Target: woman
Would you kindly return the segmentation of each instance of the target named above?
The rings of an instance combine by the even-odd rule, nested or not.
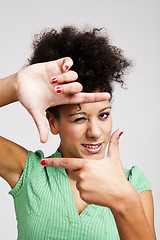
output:
[[[130,62],[122,56],[122,51],[110,45],[107,35],[101,34],[101,30],[93,29],[93,31],[86,30],[82,31],[72,27],[65,27],[59,32],[52,30],[37,36],[34,42],[34,52],[28,63],[32,64],[55,60],[67,56],[73,59],[74,64],[63,64],[63,60],[53,75],[46,76],[46,80],[24,82],[22,74],[25,69],[18,76],[18,80],[12,81],[14,88],[11,88],[7,104],[18,99],[34,118],[40,131],[41,141],[45,142],[47,138],[46,130],[41,126],[44,122],[43,110],[47,111],[46,115],[49,122],[51,132],[60,136],[60,145],[57,151],[46,160],[42,151],[31,152],[5,139],[1,140],[1,150],[2,154],[0,159],[1,169],[0,175],[9,183],[12,188],[10,192],[14,199],[15,208],[18,225],[18,239],[156,239],[155,234],[153,216],[153,203],[150,184],[144,175],[138,167],[133,167],[129,170],[123,169],[119,157],[119,139],[124,130],[119,129],[111,135],[112,126],[111,111],[111,101],[107,95],[103,95],[104,98],[93,102],[93,94],[100,94],[94,96],[102,96],[102,92],[109,92],[112,98],[113,82],[119,82],[123,86],[124,82],[122,78],[125,69],[130,66]],[[77,94],[82,90],[81,85],[83,86],[83,91],[90,93],[92,98],[90,103],[81,103]],[[106,145],[109,143],[107,156],[105,157]],[[42,122],[36,120],[41,113]],[[77,79],[77,71],[78,77],[77,82],[70,82]],[[3,84],[3,92],[7,85]],[[65,97],[69,101],[65,103]],[[50,83],[46,81],[51,78]]]

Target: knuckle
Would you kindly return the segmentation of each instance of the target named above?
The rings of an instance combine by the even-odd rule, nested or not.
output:
[[[73,78],[74,80],[78,79],[78,75],[75,71],[71,71],[73,72]]]
[[[66,73],[66,75],[69,81],[70,80],[76,80],[78,77],[78,75],[75,71],[71,70],[70,71]]]
[[[80,83],[76,82],[75,81],[72,85],[72,91],[78,92],[82,91],[82,85]]]
[[[54,166],[54,159],[51,159],[50,162],[51,165]]]
[[[117,147],[119,145],[119,141],[117,140],[112,140],[111,138],[110,142],[111,144]]]
[[[84,179],[85,181],[85,176],[84,172],[80,172],[79,177],[79,178],[83,184]]]
[[[66,159],[62,159],[60,162],[60,167],[67,168],[68,164],[69,166],[69,161]]]
[[[71,65],[73,65],[73,61],[72,58],[68,57],[65,57],[65,60],[69,62],[70,62]]]

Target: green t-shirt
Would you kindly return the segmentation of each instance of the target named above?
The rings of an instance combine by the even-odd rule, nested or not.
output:
[[[41,166],[40,161],[45,157],[42,151],[39,150],[34,153],[29,150],[28,155],[24,170],[17,184],[9,193],[9,194],[13,195],[17,222],[18,234],[18,240],[107,240],[116,240],[120,239],[114,218],[109,208],[95,205],[94,204],[88,205],[80,215],[78,213],[68,176],[64,168]],[[138,167],[134,166],[129,170],[124,169],[127,178],[132,185],[137,189],[138,193],[147,190],[151,190],[150,183]],[[60,153],[57,151],[51,157],[62,157]]]

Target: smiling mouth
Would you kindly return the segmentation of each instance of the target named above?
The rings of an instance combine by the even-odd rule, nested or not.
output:
[[[82,144],[82,146],[92,149],[95,149],[99,147],[102,143],[97,143],[99,144]]]
[[[91,153],[96,153],[101,151],[103,142],[96,144],[81,144],[84,148],[85,150]]]

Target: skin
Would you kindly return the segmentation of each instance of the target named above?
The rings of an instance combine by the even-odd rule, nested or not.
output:
[[[61,144],[60,149],[65,157],[70,158],[54,159],[50,159],[46,161],[46,166],[51,166],[64,167],[68,172],[69,177],[75,185],[81,199],[88,204],[92,203],[110,208],[115,219],[121,239],[142,239],[149,240],[156,239],[154,227],[153,202],[151,191],[146,191],[139,195],[133,187],[127,180],[125,176],[119,156],[119,134],[123,130],[119,129],[113,133],[111,137],[111,116],[102,122],[98,113],[101,108],[98,103],[94,105],[94,113],[90,112],[92,108],[90,104],[86,105],[86,110],[81,106],[87,113],[87,118],[82,124],[85,126],[82,128],[76,124],[76,129],[81,129],[77,134],[72,127],[72,134],[76,142],[69,142],[61,130],[62,126],[64,131],[68,131],[65,128],[65,122],[62,123],[48,117],[51,126],[51,130],[54,134],[61,133],[62,138],[66,145]],[[6,105],[12,102],[19,101],[33,117],[39,131],[41,140],[43,142],[47,141],[48,135],[48,131],[44,112],[48,107],[60,104],[68,104],[101,101],[109,99],[109,95],[100,93],[81,93],[82,86],[73,82],[77,77],[76,73],[72,71],[65,72],[64,66],[68,63],[69,67],[74,63],[68,58],[64,58],[53,62],[38,64],[29,67],[11,76],[0,80],[0,106]],[[0,136],[0,176],[6,180],[12,188],[16,185],[23,171],[27,156],[27,150],[20,146]],[[104,140],[102,150],[98,153],[90,154],[83,149],[81,143],[96,143]],[[62,94],[57,94],[54,87],[58,84],[62,89]],[[55,75],[59,82],[53,86],[50,81],[50,80]],[[109,140],[108,154],[104,157],[104,150]],[[106,128],[103,127],[106,122]],[[65,121],[64,115],[62,117]]]
[[[48,112],[47,117],[49,121],[51,132],[54,134],[59,134],[61,141],[59,149],[64,157],[77,158],[101,159],[105,156],[106,147],[108,143],[111,133],[112,126],[111,107],[108,99],[107,101],[92,103],[93,104],[88,103],[80,105],[81,109],[76,105],[68,105],[60,107],[60,117],[58,120],[54,118],[52,114]],[[81,144],[96,144],[98,143],[102,143],[102,148],[100,152],[95,153],[91,153],[86,150]]]
[[[48,134],[49,132],[46,118],[44,112],[48,107],[64,104],[68,104],[89,102],[102,101],[110,98],[110,94],[106,93],[87,93],[81,92],[83,88],[81,84],[74,81],[78,78],[78,74],[70,69],[73,64],[72,58],[66,57],[54,61],[32,65],[23,69],[20,71],[8,77],[4,78],[0,80],[0,107],[16,101],[20,101],[20,102],[26,109],[32,117],[35,122],[39,132],[41,142],[46,142],[48,138]],[[57,84],[51,84],[51,78],[57,78]],[[56,89],[59,86],[61,89],[61,94],[57,94]]]
[[[47,108],[53,106],[60,104],[68,104],[89,102],[102,101],[110,98],[110,95],[107,93],[82,93],[82,85],[75,81],[78,76],[76,72],[69,70],[73,64],[72,58],[66,57],[54,61],[43,63],[31,65],[12,75],[2,79],[0,79],[0,107],[4,106],[13,102],[19,101],[25,108],[32,117],[36,124],[37,128],[39,132],[41,142],[46,142],[48,138],[49,128],[48,130],[47,120],[44,113]],[[20,146],[0,136],[0,176],[6,180],[12,188],[14,187],[22,174],[27,157],[27,150]],[[52,84],[50,80],[55,76],[57,80],[57,84]],[[56,89],[57,86],[60,86],[62,90],[61,94],[57,94]],[[66,71],[66,66],[68,67]]]
[[[78,202],[77,191],[83,202],[79,202],[83,209],[85,208],[84,201],[88,204],[94,204],[107,207],[111,210],[115,219],[119,233],[121,239],[148,239],[146,240],[156,239],[154,227],[153,200],[151,191],[145,191],[140,194],[138,194],[136,190],[129,182],[126,178],[120,159],[119,152],[119,139],[123,130],[118,128],[111,136],[112,125],[111,110],[109,100],[103,101],[103,102],[80,104],[81,109],[75,105],[67,105],[60,108],[60,116],[58,120],[48,111],[47,116],[50,126],[51,132],[54,134],[59,134],[61,141],[59,149],[63,156],[63,158],[45,159],[45,165],[43,160],[43,165],[61,167],[65,168],[69,178],[77,206],[78,206]],[[81,144],[90,144],[99,143],[103,141],[103,146],[98,153],[89,153]],[[107,155],[105,156],[106,147],[109,142]]]

